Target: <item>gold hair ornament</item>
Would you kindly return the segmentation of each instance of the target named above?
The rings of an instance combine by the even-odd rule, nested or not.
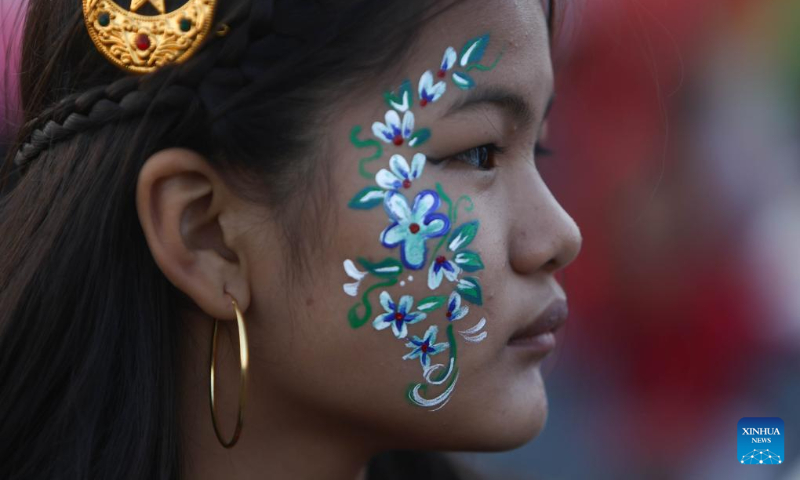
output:
[[[214,319],[211,350],[210,365],[210,401],[212,421],[215,433],[222,446],[226,448],[230,448],[235,445],[239,438],[243,423],[243,412],[245,404],[246,385],[248,373],[249,353],[246,333],[243,315],[239,308],[235,299],[231,296],[232,303],[236,314],[238,327],[240,358],[240,380],[239,403],[236,427],[232,439],[226,442],[223,438],[218,425],[215,408],[215,368],[217,349],[218,320]]]
[[[165,12],[164,0],[131,0],[129,10],[122,8],[113,0],[82,0],[84,20],[90,36],[98,50],[110,61],[118,67],[130,73],[143,74],[152,72],[169,63],[181,63],[188,59],[197,49],[210,32],[217,0],[190,0],[179,8],[171,12]],[[160,13],[157,15],[142,15],[134,12],[148,2]],[[215,33],[220,36],[225,35],[230,27],[223,24]]]

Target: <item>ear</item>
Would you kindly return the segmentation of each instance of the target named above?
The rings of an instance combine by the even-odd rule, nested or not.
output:
[[[159,151],[146,160],[139,174],[136,191],[136,207],[145,237],[155,261],[172,284],[185,293],[206,313],[214,318],[232,320],[236,319],[229,295],[235,299],[243,313],[250,304],[250,289],[244,242],[237,242],[241,237],[239,227],[243,205],[211,167],[205,158],[194,151],[182,148],[170,148]]]

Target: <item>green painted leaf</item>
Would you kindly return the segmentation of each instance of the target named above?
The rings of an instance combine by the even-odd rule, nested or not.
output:
[[[395,95],[395,92],[384,92],[384,98],[387,104],[392,108],[402,113],[408,110],[412,105],[414,100],[413,97],[413,89],[410,80],[406,79],[401,85],[399,89],[399,93]]]
[[[417,306],[417,310],[424,312],[429,312],[433,310],[437,309],[443,305],[447,301],[447,296],[431,296],[422,299],[418,302]]]
[[[403,267],[400,261],[393,258],[388,258],[376,263],[371,262],[362,257],[358,257],[357,260],[362,266],[365,269],[370,273],[378,277],[395,277],[403,272]]]
[[[472,272],[483,269],[484,265],[478,253],[469,250],[465,250],[455,254],[454,261],[459,267],[468,272]]]
[[[353,305],[348,312],[348,320],[351,328],[355,329],[359,328],[365,324],[369,320],[369,316],[371,313],[371,305],[365,305],[361,303],[356,303],[358,304]],[[359,315],[358,311],[360,307],[364,307],[364,315]]]
[[[460,56],[460,64],[463,68],[469,64],[480,62],[485,52],[485,50],[489,42],[489,35],[488,33],[481,36],[468,40],[462,48]]]
[[[361,158],[359,161],[359,174],[363,177],[369,180],[374,180],[375,174],[367,171],[365,167],[367,163],[377,160],[382,156],[383,150],[381,143],[374,139],[361,140],[358,138],[362,128],[361,126],[357,125],[351,129],[350,138],[351,143],[357,148],[375,148],[375,152],[370,156]]]
[[[430,138],[431,134],[430,129],[424,128],[413,133],[409,139],[408,144],[411,147],[415,147],[423,144]]]
[[[479,221],[475,221],[465,223],[458,227],[451,235],[449,240],[448,249],[454,252],[469,245],[475,237],[479,228]]]
[[[352,198],[348,204],[349,207],[355,209],[361,209],[365,210],[373,208],[383,203],[386,191],[381,188],[369,186],[361,190]]]
[[[452,77],[453,81],[457,87],[463,90],[467,90],[475,86],[475,82],[470,75],[462,72],[453,72]]]
[[[356,329],[361,327],[370,320],[372,313],[372,306],[369,297],[370,293],[375,290],[386,287],[389,287],[397,283],[397,278],[391,278],[382,282],[376,283],[366,289],[363,293],[361,302],[352,306],[348,312],[348,318],[351,328]],[[358,310],[363,307],[363,314],[359,314]],[[358,260],[363,263],[362,259]]]
[[[459,282],[457,286],[457,291],[461,294],[462,298],[467,300],[477,305],[482,305],[482,290],[478,279],[474,277],[464,277]]]

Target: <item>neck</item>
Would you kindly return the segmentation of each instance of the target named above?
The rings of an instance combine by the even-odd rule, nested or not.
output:
[[[183,365],[179,393],[179,422],[181,430],[182,477],[202,480],[235,478],[243,480],[273,478],[351,480],[366,480],[366,464],[376,452],[364,435],[293,402],[280,399],[269,385],[259,385],[259,377],[255,362],[250,362],[243,427],[237,443],[229,449],[224,448],[216,437],[212,422],[209,401],[209,375],[210,325],[206,323],[206,333],[196,330],[187,336],[193,339],[182,346]],[[225,329],[219,329],[215,398],[218,424],[224,440],[229,440],[233,435],[238,408],[239,378],[238,345],[232,347]]]

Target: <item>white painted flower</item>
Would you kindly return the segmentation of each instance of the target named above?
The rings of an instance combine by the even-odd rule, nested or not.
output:
[[[463,270],[453,262],[442,255],[438,255],[434,260],[429,267],[428,278],[428,287],[433,290],[439,287],[442,281],[443,277],[452,282],[457,280],[458,274]]]
[[[418,311],[412,312],[413,305],[414,301],[412,295],[405,295],[401,297],[398,303],[394,303],[390,295],[387,291],[383,291],[379,296],[379,300],[386,313],[381,314],[376,317],[373,322],[373,326],[378,330],[382,330],[391,327],[396,338],[405,338],[408,332],[407,325],[416,323],[426,318],[426,314]]]
[[[453,321],[458,320],[466,316],[469,311],[469,307],[466,305],[461,306],[461,295],[457,291],[453,291],[450,296],[447,303],[447,310],[445,315],[449,321]]]
[[[406,343],[406,347],[413,350],[402,357],[405,360],[419,358],[423,369],[430,367],[430,356],[440,353],[450,347],[448,342],[436,343],[436,338],[438,331],[437,326],[433,325],[428,328],[423,337],[413,336],[410,338],[410,342]]]
[[[419,83],[418,90],[420,101],[420,107],[425,107],[428,103],[432,103],[438,100],[445,92],[446,88],[446,84],[444,81],[440,81],[435,84],[433,83],[434,79],[433,75],[431,71],[427,71],[422,74]]]
[[[352,260],[346,259],[344,262],[344,267],[346,274],[355,280],[355,282],[343,284],[343,288],[346,294],[354,297],[356,296],[361,282],[369,273],[358,270]]]
[[[445,78],[447,71],[455,65],[457,58],[456,50],[452,47],[448,47],[445,52],[443,56],[442,62],[439,69],[437,73],[437,77],[441,79]]]
[[[413,156],[412,161],[410,166],[404,157],[398,154],[393,155],[390,159],[390,170],[382,169],[377,173],[375,178],[378,185],[388,190],[396,190],[402,188],[408,189],[412,186],[412,182],[421,176],[426,161],[426,157],[423,153],[418,153]]]
[[[373,122],[372,131],[376,137],[385,142],[398,146],[402,145],[404,141],[410,138],[414,129],[414,114],[410,111],[406,111],[403,116],[402,123],[398,113],[394,110],[388,110],[385,115],[385,123],[377,122]]]

